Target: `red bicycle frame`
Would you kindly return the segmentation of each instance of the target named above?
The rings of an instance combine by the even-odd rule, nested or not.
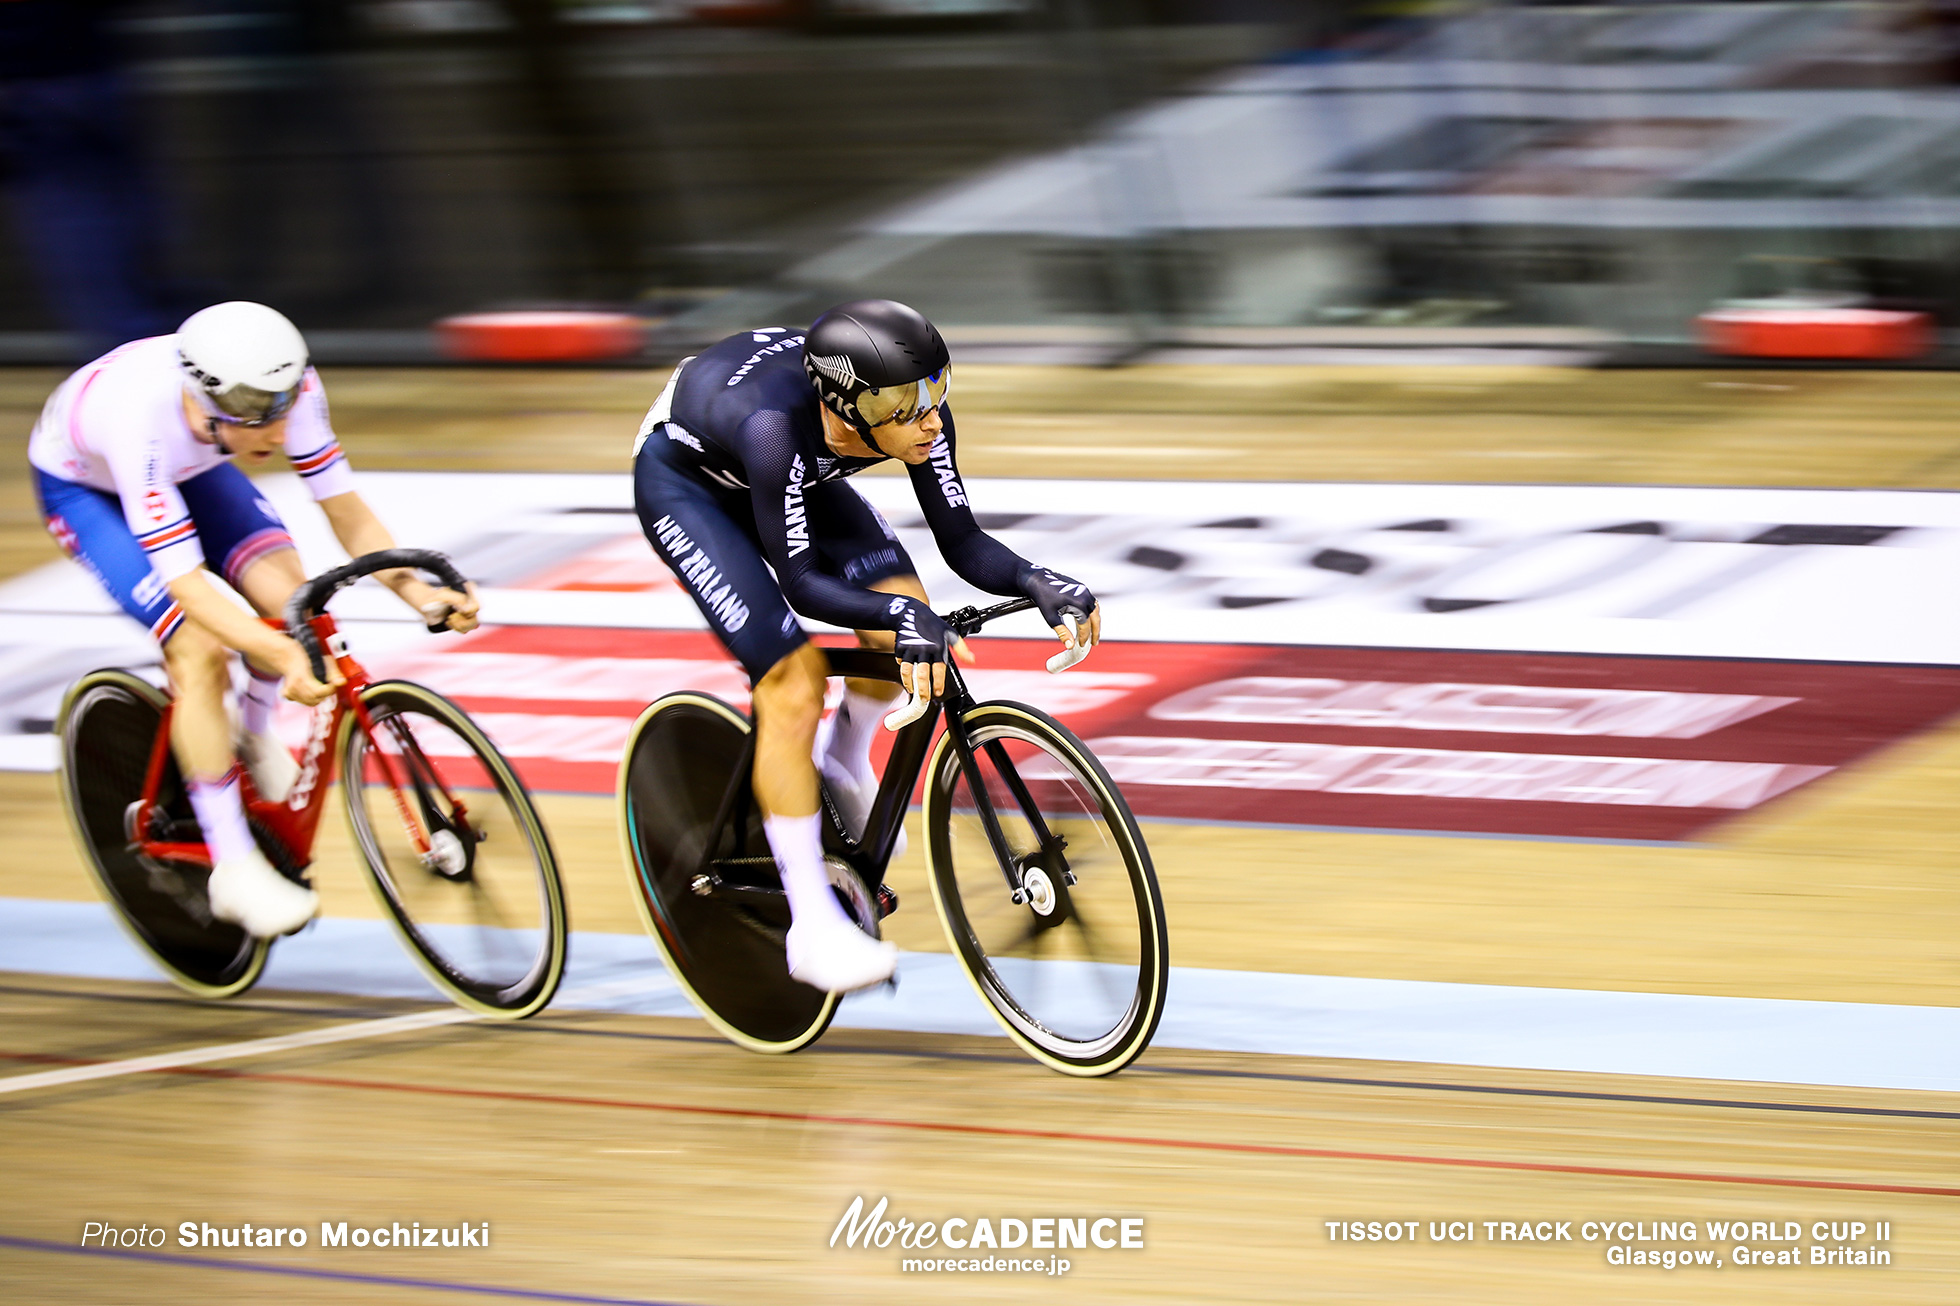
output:
[[[332,744],[349,712],[371,741],[377,738],[375,724],[360,693],[372,681],[365,670],[351,655],[330,614],[321,614],[308,621],[345,680],[336,690],[334,698],[315,707],[298,777],[284,802],[271,802],[257,794],[248,771],[241,775],[242,796],[248,816],[266,828],[285,849],[296,869],[308,867],[327,790],[336,776]],[[206,844],[149,839],[169,748],[174,701],[164,707],[150,758],[134,828],[138,833],[131,850],[151,858],[209,866],[212,860]],[[408,782],[386,751],[376,746],[368,752],[390,787],[399,814],[418,855],[430,855],[429,834],[403,789]],[[436,767],[424,764],[425,778],[437,784],[459,822],[466,816],[465,808]],[[283,623],[268,617],[267,624],[284,633]]]

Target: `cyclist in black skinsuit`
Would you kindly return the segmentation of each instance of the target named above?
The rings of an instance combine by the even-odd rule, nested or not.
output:
[[[812,759],[824,700],[826,661],[808,642],[795,613],[857,630],[862,644],[898,651],[906,690],[935,697],[944,690],[946,656],[973,657],[929,607],[913,565],[888,525],[843,479],[890,457],[903,461],[939,548],[956,574],[984,592],[1032,598],[1065,645],[1098,640],[1101,612],[1087,587],[1022,559],[976,526],[956,463],[948,351],[938,332],[914,309],[871,299],[834,307],[803,334],[781,327],[738,333],[681,364],[642,424],[635,460],[635,504],[648,540],[689,591],[711,628],[751,675],[757,734],[753,787],[792,908],[788,956],[792,976],[827,991],[848,991],[890,978],[896,950],[858,931],[828,888],[818,823],[818,765],[847,819],[860,831],[876,787],[868,759],[876,726],[895,691],[887,682],[850,680],[820,755]],[[1063,624],[1065,614],[1079,617],[1078,633]]]

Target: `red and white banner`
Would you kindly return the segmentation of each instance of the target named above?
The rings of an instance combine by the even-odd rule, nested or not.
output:
[[[968,673],[977,696],[1025,701],[1056,715],[1089,742],[1143,817],[1679,841],[1827,775],[1960,708],[1960,668],[1172,643],[1107,643],[1082,665],[1056,677],[1040,669],[1051,643],[980,638],[972,642],[982,661]],[[532,627],[489,630],[463,640],[412,646],[373,660],[372,671],[424,681],[463,702],[538,789],[609,794],[630,724],[648,700],[676,689],[698,689],[746,706],[745,677],[706,633]]]
[[[1062,677],[1040,670],[1048,641],[983,637],[975,690],[1051,710],[1088,739],[1146,816],[1608,838],[1681,839],[1803,787],[1960,708],[1960,606],[1947,597],[1960,565],[1960,495],[1920,492],[1459,485],[990,481],[968,483],[983,525],[1019,552],[1088,582],[1105,602],[1108,644]],[[469,639],[425,637],[394,597],[367,583],[335,600],[353,647],[373,671],[423,680],[463,700],[539,789],[608,793],[630,721],[659,693],[694,687],[742,704],[746,683],[639,533],[626,476],[395,474],[363,476],[362,490],[402,539],[447,550],[480,586],[491,628]],[[47,732],[61,688],[92,665],[155,663],[156,645],[65,561],[0,587],[0,766],[51,767],[55,742]],[[891,521],[941,608],[982,599],[943,567],[902,478],[863,476],[852,483]],[[267,479],[311,570],[340,561],[303,487]],[[1040,622],[1028,614],[989,628],[996,636],[1035,635]]]

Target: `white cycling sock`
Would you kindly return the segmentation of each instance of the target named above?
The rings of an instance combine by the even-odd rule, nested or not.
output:
[[[188,786],[190,798],[196,818],[215,863],[250,854],[257,848],[242,807],[240,784],[241,768],[235,764],[222,779],[214,781],[191,779]]]
[[[822,754],[852,777],[861,779],[871,775],[870,752],[882,716],[890,705],[889,701],[853,691],[847,687],[843,697],[829,724]]]
[[[243,731],[249,734],[265,734],[270,732],[280,696],[279,692],[283,678],[276,674],[268,676],[261,674],[247,659],[246,666],[248,675],[244,691],[240,699],[240,724]]]
[[[795,920],[804,921],[828,916],[848,920],[832,889],[823,857],[818,813],[802,817],[771,816],[765,819],[765,829]]]

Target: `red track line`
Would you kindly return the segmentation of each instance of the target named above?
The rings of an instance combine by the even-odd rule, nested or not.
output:
[[[64,1065],[82,1065],[101,1064],[100,1059],[79,1058],[47,1054],[0,1052],[0,1059],[29,1062],[35,1064]]]
[[[977,1136],[1133,1146],[1316,1159],[1366,1161],[1483,1169],[1808,1189],[1960,1197],[1960,1188],[1867,1183],[1851,1181],[1667,1171],[1540,1162],[1356,1151],[1138,1135],[1124,1135],[866,1117],[577,1096],[196,1067],[176,1067],[156,1073],[470,1099],[783,1122]],[[92,1064],[81,1059],[0,1053],[14,1059]]]

